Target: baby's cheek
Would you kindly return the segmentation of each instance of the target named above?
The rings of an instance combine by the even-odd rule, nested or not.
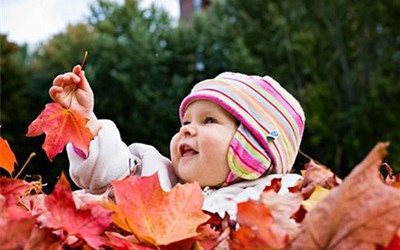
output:
[[[180,136],[180,134],[179,133],[175,134],[171,139],[170,144],[170,154],[171,160],[173,156],[176,156],[178,149],[178,144]]]

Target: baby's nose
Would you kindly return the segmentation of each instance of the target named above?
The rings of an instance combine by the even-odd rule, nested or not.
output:
[[[181,135],[186,136],[194,136],[196,133],[196,131],[194,127],[189,124],[187,125],[183,125],[180,129],[180,131]]]

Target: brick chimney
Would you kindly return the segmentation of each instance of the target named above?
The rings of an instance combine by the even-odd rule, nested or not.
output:
[[[180,21],[186,23],[190,24],[192,21],[192,17],[193,13],[201,10],[206,8],[210,3],[211,0],[179,0],[180,4]]]

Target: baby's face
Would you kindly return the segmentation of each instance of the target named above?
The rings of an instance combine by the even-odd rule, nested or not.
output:
[[[237,129],[237,125],[233,116],[220,106],[212,102],[204,100],[197,100],[190,104],[187,108],[184,115],[181,129],[172,139],[170,145],[170,150],[171,158],[174,170],[179,179],[184,182],[197,182],[202,186],[215,186],[224,182],[230,170],[228,164],[227,159],[228,147]]]

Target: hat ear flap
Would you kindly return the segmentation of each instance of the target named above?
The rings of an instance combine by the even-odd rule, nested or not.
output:
[[[273,167],[272,165],[272,161],[269,155],[266,151],[243,124],[240,124],[229,146],[227,157],[228,164],[230,168],[231,172],[228,176],[226,183],[230,183],[238,178],[249,180],[257,179],[268,170]]]

